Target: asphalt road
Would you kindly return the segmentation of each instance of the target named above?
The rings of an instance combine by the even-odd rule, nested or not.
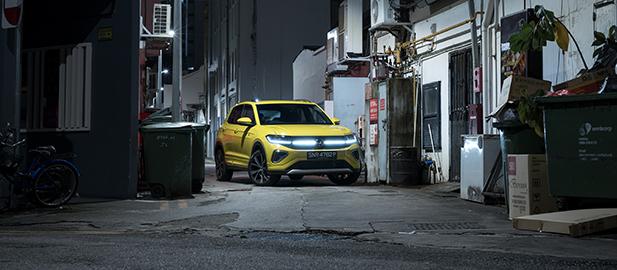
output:
[[[617,234],[613,232],[579,238],[535,232],[526,232],[513,229],[503,207],[489,206],[460,200],[455,192],[428,189],[406,188],[383,186],[361,186],[339,187],[322,178],[310,178],[295,182],[284,179],[277,187],[255,187],[241,173],[232,182],[216,182],[209,174],[203,192],[191,199],[102,201],[81,199],[61,209],[34,209],[0,216],[0,269],[355,269],[617,269]]]
[[[67,233],[38,233],[26,235],[0,236],[0,263],[3,269],[617,269],[617,261],[590,260],[555,257],[540,255],[535,256],[470,250],[457,250],[416,247],[360,241],[325,235],[261,233],[228,237],[215,237],[191,234],[125,234],[95,235]]]

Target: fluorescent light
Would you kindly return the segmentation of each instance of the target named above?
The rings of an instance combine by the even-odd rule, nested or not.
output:
[[[175,36],[175,31],[174,30],[170,30],[169,32],[168,30],[168,35],[172,37]]]
[[[167,69],[163,69],[161,73],[164,74],[168,74],[169,72],[169,70]]]

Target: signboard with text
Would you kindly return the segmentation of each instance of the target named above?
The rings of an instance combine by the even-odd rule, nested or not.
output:
[[[370,99],[369,102],[369,112],[370,124],[374,124],[378,122],[378,100],[376,99]]]

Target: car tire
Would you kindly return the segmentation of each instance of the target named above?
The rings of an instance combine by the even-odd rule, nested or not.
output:
[[[354,184],[358,179],[360,175],[360,172],[353,172],[355,173],[345,174],[329,174],[327,175],[330,180],[331,181],[335,184],[345,186]]]
[[[228,168],[225,162],[225,159],[223,150],[219,148],[220,149],[217,149],[215,157],[216,177],[218,181],[230,181],[233,176],[233,171]]]
[[[302,175],[288,175],[289,178],[294,181],[298,181],[302,179],[303,179],[304,176]]]
[[[249,161],[248,170],[249,176],[253,183],[258,186],[272,186],[276,184],[280,179],[282,175],[274,175],[269,172],[267,168],[267,161],[265,153],[262,149],[258,149],[253,152]]]

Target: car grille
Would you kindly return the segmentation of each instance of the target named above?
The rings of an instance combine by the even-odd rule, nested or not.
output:
[[[321,160],[317,161],[300,161],[296,163],[289,168],[289,170],[294,169],[325,169],[346,168],[353,169],[351,165],[347,162],[343,160]]]

